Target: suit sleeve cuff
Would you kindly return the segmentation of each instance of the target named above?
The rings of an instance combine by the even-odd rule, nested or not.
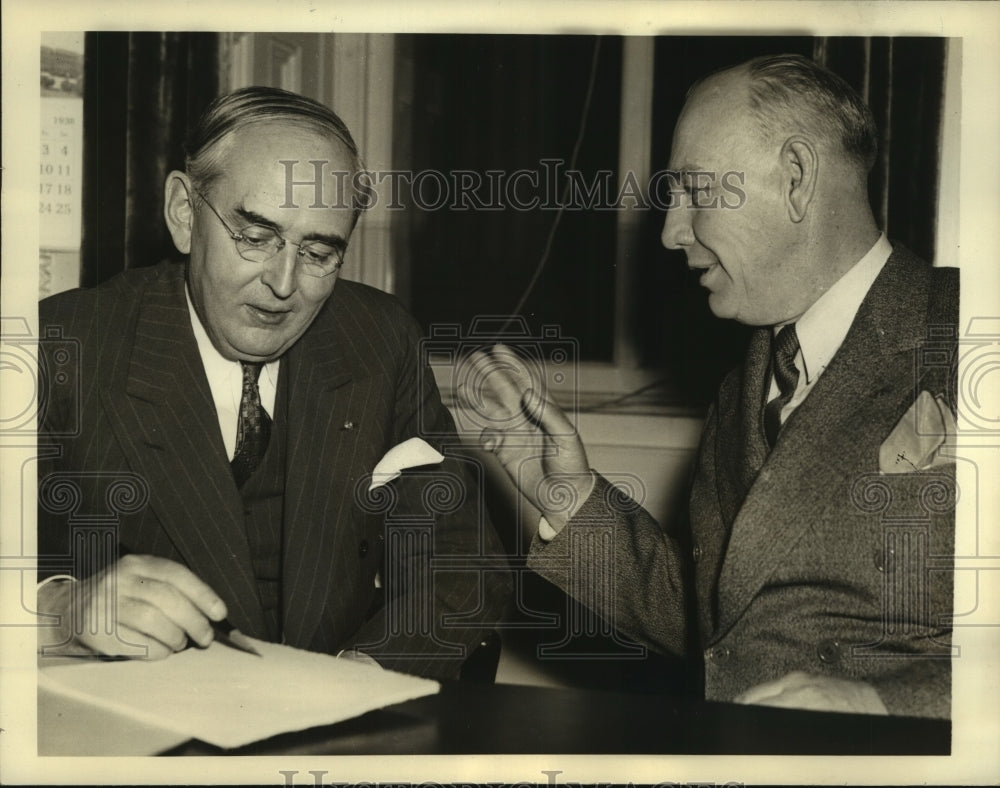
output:
[[[558,528],[553,527],[543,515],[539,517],[539,521],[537,531],[537,538],[544,544],[551,542],[572,520],[573,517],[583,509],[587,502],[592,496],[597,486],[597,481],[598,475],[594,470],[590,470],[590,486],[588,492],[578,500],[574,508],[566,522],[562,527]]]

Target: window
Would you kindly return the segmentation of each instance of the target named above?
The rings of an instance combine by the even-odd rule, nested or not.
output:
[[[410,162],[418,180],[431,171],[449,174],[453,204],[427,207],[429,176],[423,178],[424,191],[407,195],[407,235],[400,263],[410,274],[404,293],[422,325],[457,324],[466,332],[476,317],[517,313],[533,337],[547,330],[577,342],[582,406],[600,404],[640,390],[632,405],[703,406],[713,394],[723,373],[741,356],[745,329],[712,318],[704,295],[685,267],[683,255],[665,252],[659,241],[664,211],[644,207],[651,173],[666,168],[672,129],[689,84],[707,71],[767,51],[811,51],[812,39],[736,39],[718,43],[694,56],[702,40],[579,36],[397,36],[412,66],[408,148],[397,160]],[[475,209],[454,199],[460,176],[482,183],[480,191],[500,204],[496,210]],[[509,188],[520,177],[521,190]]]

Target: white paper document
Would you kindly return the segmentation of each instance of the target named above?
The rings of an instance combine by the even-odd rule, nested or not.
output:
[[[39,669],[39,683],[46,691],[114,711],[140,721],[224,748],[233,748],[285,732],[338,722],[389,705],[436,693],[440,688],[437,682],[273,643],[252,640],[262,656],[258,657],[214,642],[206,649],[191,648],[160,661],[137,660],[72,664]]]

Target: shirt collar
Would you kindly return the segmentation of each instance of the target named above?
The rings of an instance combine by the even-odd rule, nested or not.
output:
[[[806,382],[811,383],[822,373],[841,345],[869,289],[881,271],[892,252],[892,247],[883,232],[869,251],[820,297],[799,319],[795,325]]]
[[[230,408],[234,406],[227,400],[232,398],[232,382],[234,378],[238,381],[236,391],[240,392],[242,385],[242,368],[239,361],[232,361],[222,356],[211,341],[195,309],[186,285],[185,290],[191,324],[199,352],[217,407]],[[272,389],[276,388],[279,361],[275,360],[264,364],[261,375],[267,378],[261,383]],[[236,408],[240,400],[237,397]]]

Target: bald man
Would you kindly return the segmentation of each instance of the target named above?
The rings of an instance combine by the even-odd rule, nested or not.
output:
[[[464,391],[466,406],[484,409],[502,428],[485,431],[481,439],[543,516],[530,549],[529,566],[591,606],[629,637],[667,654],[701,653],[706,697],[711,700],[866,713],[948,717],[950,697],[954,468],[942,444],[954,430],[954,338],[958,312],[958,271],[930,266],[880,232],[868,203],[866,182],[876,154],[874,122],[862,99],[842,79],[799,55],[756,59],[709,77],[692,87],[674,133],[670,165],[676,185],[661,237],[666,248],[683,250],[718,316],[756,327],[743,365],[726,376],[704,426],[686,523],[659,523],[590,468],[583,446],[562,411],[537,388],[515,355],[501,348],[472,359],[470,379],[486,390]],[[931,335],[949,363],[923,366],[919,351]],[[504,429],[524,427],[534,427],[535,447],[508,438]],[[733,198],[725,185],[740,182],[746,198],[737,209],[719,207]],[[582,577],[611,577],[608,588],[580,590]],[[572,502],[552,491],[576,490]],[[685,614],[692,594],[696,615]]]

